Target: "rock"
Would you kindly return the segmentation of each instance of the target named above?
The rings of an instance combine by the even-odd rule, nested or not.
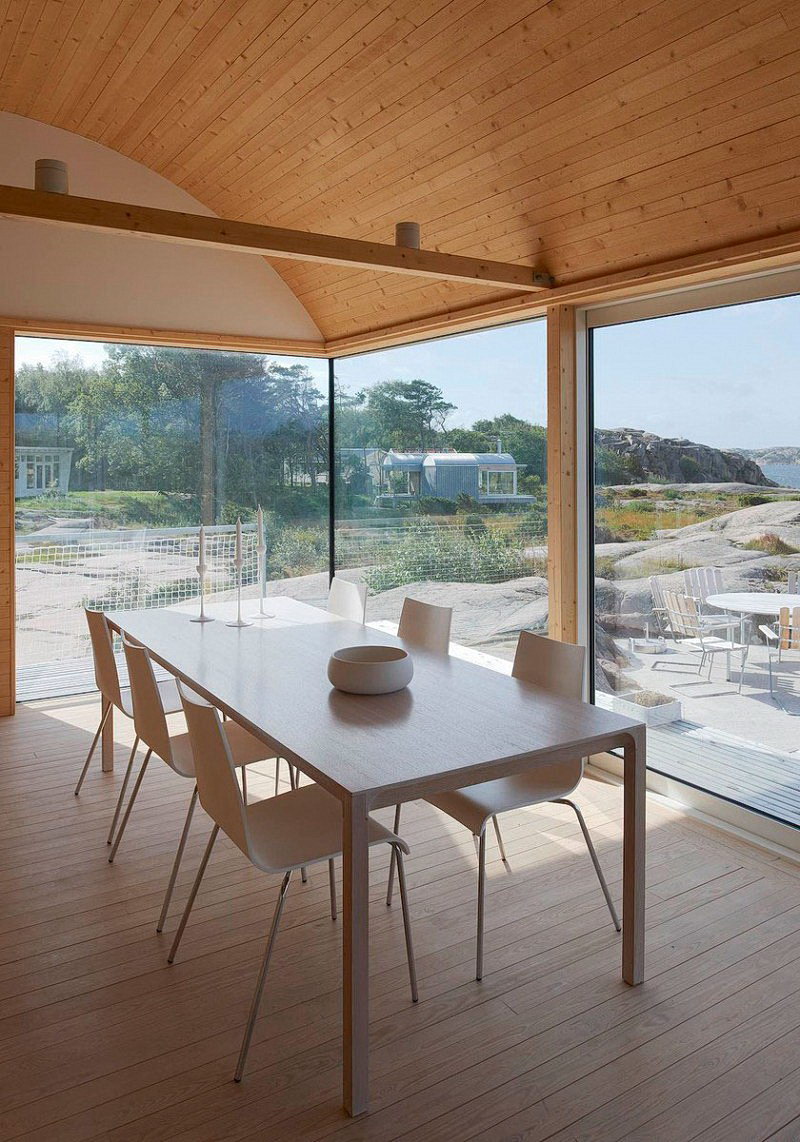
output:
[[[685,439],[663,438],[640,429],[596,429],[595,438],[597,447],[608,450],[625,459],[629,470],[634,478],[681,483],[688,481],[703,484],[718,482],[740,482],[747,485],[774,486],[755,461],[735,452],[727,452]]]

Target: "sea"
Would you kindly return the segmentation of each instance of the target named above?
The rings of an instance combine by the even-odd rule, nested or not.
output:
[[[777,464],[761,463],[760,466],[767,477],[784,487],[800,488],[800,465],[788,464]]]

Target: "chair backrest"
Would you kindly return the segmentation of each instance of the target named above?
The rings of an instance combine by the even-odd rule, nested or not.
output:
[[[199,798],[204,810],[246,856],[251,856],[245,807],[226,734],[218,711],[199,696],[178,683],[194,759]]]
[[[794,594],[798,593],[798,572],[791,570],[787,572],[787,593]]]
[[[403,603],[398,629],[398,635],[401,639],[417,644],[425,649],[444,654],[448,654],[452,619],[452,608],[439,606],[406,597]]]
[[[800,607],[791,608],[783,606],[779,613],[779,644],[781,649],[792,650],[800,650]]]
[[[721,569],[714,567],[697,567],[684,570],[684,582],[686,594],[702,602],[706,600],[709,595],[722,592],[724,588]]]
[[[174,766],[169,732],[159,689],[155,677],[149,653],[146,648],[133,642],[123,633],[123,646],[127,662],[133,707],[134,725],[136,733],[144,744],[169,765]]]
[[[519,635],[512,671],[512,676],[535,685],[554,694],[569,698],[582,699],[586,653],[584,647],[559,641],[524,630]]]
[[[701,631],[696,598],[675,592],[664,591],[664,602],[673,634],[692,638],[701,637]]]
[[[121,707],[121,696],[119,678],[116,661],[114,656],[112,635],[105,614],[100,611],[85,609],[85,614],[89,630],[92,649],[95,678],[97,687],[102,696],[119,708]]]
[[[653,604],[654,611],[665,611],[665,606],[663,596],[663,592],[660,579],[654,576],[649,578],[649,583]]]
[[[354,582],[334,575],[330,585],[327,605],[328,611],[344,619],[363,624],[365,620],[366,603],[367,593],[365,584]]]

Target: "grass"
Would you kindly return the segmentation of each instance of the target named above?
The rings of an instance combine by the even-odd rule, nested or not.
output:
[[[765,533],[744,543],[742,547],[748,550],[760,551],[772,556],[791,555],[800,553],[799,549],[787,543],[774,533]]]
[[[676,504],[674,509],[658,510],[657,506],[647,500],[639,504],[616,504],[600,507],[595,515],[598,532],[598,542],[614,542],[651,539],[657,531],[682,527],[697,523],[723,513],[729,508],[724,504],[718,507],[695,504],[689,505]]]
[[[132,491],[110,490],[99,491],[71,492],[65,495],[46,495],[41,497],[18,499],[15,506],[17,511],[41,516],[41,522],[32,524],[33,528],[40,527],[49,515],[65,514],[92,517],[95,525],[104,528],[184,527],[196,524],[199,514],[197,498],[188,494],[153,491]]]

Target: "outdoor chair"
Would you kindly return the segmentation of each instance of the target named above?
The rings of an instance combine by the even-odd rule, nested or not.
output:
[[[777,622],[769,625],[763,624],[758,628],[766,639],[768,650],[768,660],[770,696],[785,712],[795,716],[799,715],[785,709],[776,694],[774,685],[773,662],[781,663],[785,653],[800,651],[800,607],[782,607]]]
[[[522,773],[435,795],[425,799],[432,805],[469,829],[475,838],[478,850],[476,979],[480,980],[483,974],[486,861],[486,828],[490,820],[494,823],[502,860],[508,862],[497,823],[497,814],[549,802],[568,805],[575,813],[615,928],[620,932],[621,926],[581,809],[569,797],[583,778],[584,760],[578,757],[566,762],[544,766]],[[582,700],[586,652],[583,647],[560,642],[523,630],[519,638],[511,675],[553,694],[576,700]],[[391,880],[386,904],[391,903]]]
[[[740,616],[713,609],[708,612],[704,610],[709,596],[724,593],[725,587],[721,568],[700,566],[686,569],[683,573],[685,594],[697,600],[700,621],[707,626],[719,626],[723,624],[727,630],[740,625]]]
[[[230,741],[231,722],[223,724],[217,711],[200,697],[181,687],[201,804],[214,824],[167,961],[173,963],[220,828],[257,869],[283,877],[236,1067],[235,1080],[241,1081],[291,876],[299,867],[325,861],[329,866],[332,920],[337,918],[334,861],[342,852],[342,804],[318,784],[305,785],[275,797],[249,804],[244,801],[233,769],[236,764]],[[404,930],[412,999],[416,1003],[418,996],[403,858],[409,851],[406,843],[371,817],[368,821],[368,845],[389,844],[396,856],[402,898]]]
[[[798,572],[791,570],[787,572],[787,585],[786,589],[787,593],[792,594],[798,593]]]
[[[741,655],[738,690],[741,694],[744,669],[748,653],[747,643],[719,637],[713,633],[714,627],[705,624],[699,610],[697,600],[691,596],[667,591],[664,598],[671,634],[679,648],[700,655],[699,675],[709,659],[709,680],[715,654],[726,654],[726,677],[730,682],[731,654]],[[716,624],[716,629],[724,629],[729,625],[721,615],[723,621]]]

